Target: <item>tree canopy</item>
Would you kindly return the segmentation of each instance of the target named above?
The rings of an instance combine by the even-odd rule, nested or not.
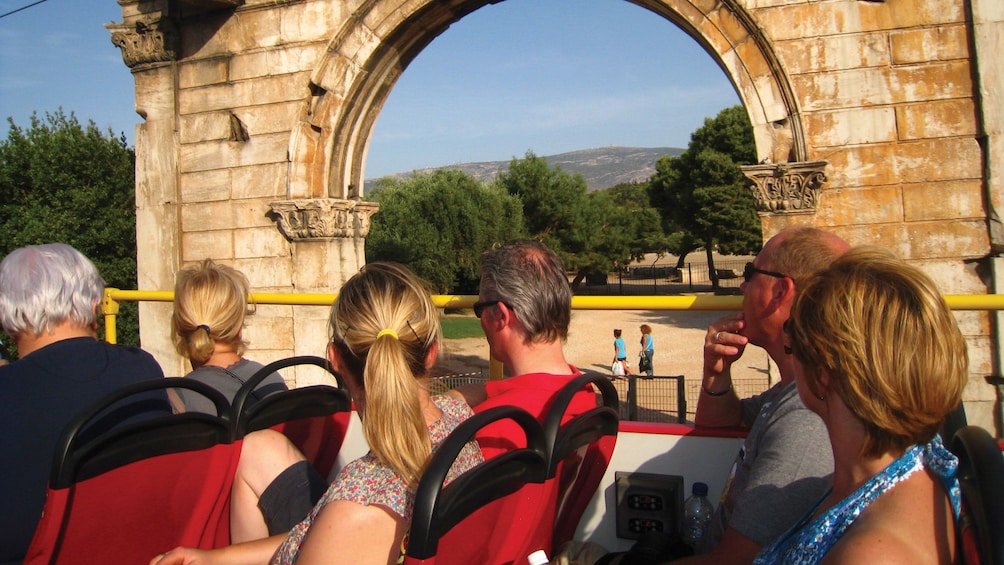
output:
[[[589,272],[609,272],[653,251],[659,251],[663,244],[658,215],[648,204],[648,197],[643,188],[627,185],[590,193],[581,175],[570,175],[558,166],[551,168],[545,160],[528,150],[524,159],[512,159],[508,171],[499,175],[495,182],[522,202],[527,229],[532,238],[541,240],[561,256],[567,268],[578,272],[572,286],[577,286]]]
[[[92,121],[83,127],[74,115],[59,110],[41,117],[34,113],[27,129],[18,127],[10,117],[7,138],[0,143],[0,257],[22,246],[54,242],[68,243],[92,260],[109,286],[126,289],[136,288],[136,257],[134,169],[135,155],[122,138],[115,138],[111,130],[101,131]],[[123,304],[118,323],[122,343],[138,344],[138,324],[135,303]]]
[[[755,162],[755,145],[752,129],[744,108],[737,105],[723,110],[714,118],[706,119],[704,125],[693,132],[687,149],[677,157],[666,156],[659,159],[648,190],[653,204],[661,210],[665,230],[675,236],[670,241],[678,247],[672,250],[680,256],[680,262],[691,251],[704,247],[707,253],[713,286],[717,287],[718,281],[713,267],[712,250],[727,254],[755,253],[762,245],[761,225],[748,184],[739,167]]]
[[[476,294],[480,275],[480,254],[494,244],[525,235],[523,214],[520,202],[497,187],[489,186],[457,169],[440,169],[427,173],[421,173],[407,180],[383,179],[369,197],[380,202],[380,211],[374,215],[366,244],[367,261],[396,261],[407,265],[417,274],[433,285],[437,292],[456,292]]]

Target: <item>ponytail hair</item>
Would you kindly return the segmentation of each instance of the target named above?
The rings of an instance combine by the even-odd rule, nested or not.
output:
[[[430,351],[441,339],[439,312],[430,299],[430,289],[403,265],[379,262],[366,265],[343,286],[332,308],[330,322],[331,339],[347,367],[362,384],[366,396],[365,411],[362,421],[364,435],[374,455],[411,485],[416,482],[431,455],[431,441],[418,396],[419,379],[426,377],[425,363]]]
[[[178,272],[174,292],[173,331],[172,340],[179,354],[190,359],[195,364],[203,364],[212,356],[217,342],[229,345],[239,355],[243,355],[247,345],[241,337],[246,316],[254,312],[254,306],[248,304],[249,282],[243,273],[230,267],[218,264],[209,258],[196,265]]]

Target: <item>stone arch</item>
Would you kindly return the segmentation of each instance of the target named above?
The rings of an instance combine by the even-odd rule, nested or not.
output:
[[[361,5],[330,40],[326,53],[311,76],[311,94],[305,118],[292,129],[290,147],[289,197],[293,199],[314,198],[354,199],[362,196],[367,148],[374,123],[395,82],[420,51],[457,20],[489,3],[484,0],[371,0]],[[677,24],[704,47],[729,77],[748,113],[754,130],[759,162],[780,163],[804,161],[808,152],[795,96],[786,76],[769,43],[746,10],[735,0],[708,3],[695,0],[642,0],[635,3]]]

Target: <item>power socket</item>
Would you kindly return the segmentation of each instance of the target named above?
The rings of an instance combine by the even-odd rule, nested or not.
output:
[[[682,476],[626,472],[615,472],[616,496],[616,529],[617,537],[625,539],[639,539],[642,533],[654,531],[675,535],[679,533],[683,504],[684,480]]]

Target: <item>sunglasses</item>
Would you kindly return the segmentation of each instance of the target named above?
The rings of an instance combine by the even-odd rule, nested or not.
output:
[[[777,278],[787,278],[787,276],[781,273],[763,270],[755,267],[752,262],[747,262],[744,268],[743,275],[745,282],[749,282],[754,274],[758,273]]]
[[[500,303],[504,304],[511,309],[510,307],[501,300],[489,300],[487,301],[478,301],[473,304],[473,310],[476,317],[480,319],[485,308],[496,305]]]

